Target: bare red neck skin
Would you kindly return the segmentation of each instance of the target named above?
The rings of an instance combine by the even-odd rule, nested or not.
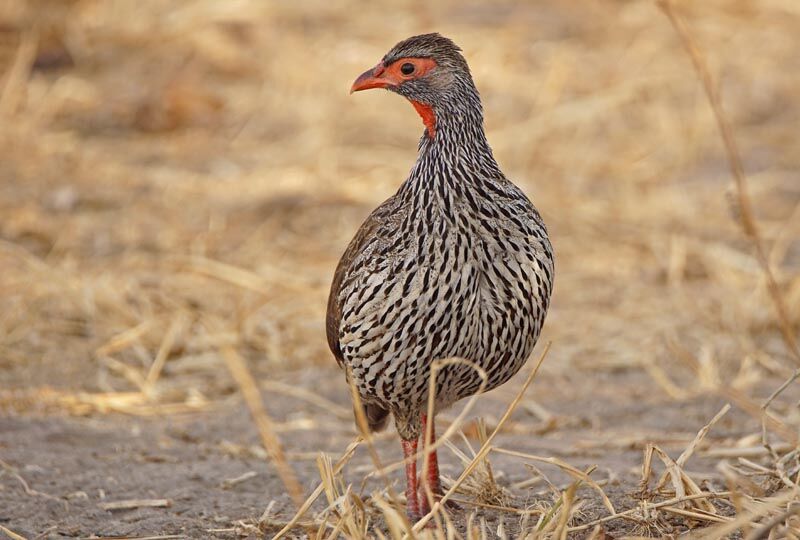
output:
[[[431,140],[435,137],[436,123],[436,119],[435,114],[431,106],[417,101],[409,100],[422,119]]]

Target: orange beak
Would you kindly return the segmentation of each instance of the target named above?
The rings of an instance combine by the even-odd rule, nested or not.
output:
[[[390,79],[386,70],[382,63],[378,63],[375,67],[366,71],[357,78],[351,87],[350,91],[351,95],[353,92],[375,88],[385,88],[391,86],[395,86],[399,83]]]

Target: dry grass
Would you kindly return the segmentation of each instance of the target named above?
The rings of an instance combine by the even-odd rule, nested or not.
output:
[[[677,2],[628,2],[495,3],[413,2],[398,6],[341,3],[179,2],[7,0],[0,8],[0,405],[8,413],[162,416],[212,411],[242,388],[266,445],[299,508],[294,517],[269,507],[259,520],[239,520],[224,531],[261,535],[306,533],[313,538],[434,536],[444,538],[602,538],[611,523],[645,536],[686,533],[698,538],[800,537],[798,370],[797,334],[800,321],[800,161],[797,40],[800,12],[794,0]],[[647,372],[652,386],[645,391],[679,404],[712,393],[756,419],[763,429],[736,440],[708,439],[725,412],[708,423],[674,460],[653,433],[631,435],[645,451],[637,506],[623,506],[596,472],[557,458],[499,446],[494,434],[538,435],[572,427],[570,418],[550,412],[517,386],[500,395],[508,412],[479,430],[477,451],[456,435],[470,429],[459,415],[436,443],[464,461],[464,473],[449,487],[464,509],[463,520],[434,508],[430,530],[406,522],[391,475],[402,463],[382,463],[368,434],[348,446],[336,462],[309,449],[305,458],[318,459],[319,487],[309,495],[294,476],[291,452],[279,440],[288,426],[268,417],[270,400],[289,396],[350,426],[350,410],[310,389],[287,386],[275,376],[300,368],[329,369],[332,363],[324,339],[324,308],[331,272],[344,245],[370,208],[393,192],[410,167],[420,125],[399,98],[378,93],[348,98],[349,82],[398,39],[430,29],[450,35],[463,46],[484,99],[489,139],[505,172],[529,193],[547,220],[557,253],[558,278],[544,338],[554,344],[542,374],[584,392],[592,378],[621,371]],[[365,444],[385,479],[372,494],[355,488],[344,467]],[[716,460],[726,490],[711,489],[686,466],[697,454]],[[490,457],[526,462],[533,476],[512,486],[502,483]],[[512,515],[520,520],[514,531],[490,529],[483,512]],[[4,463],[2,473],[29,490],[23,471]],[[518,406],[542,420],[536,427],[510,416]],[[570,478],[558,486],[538,465]],[[620,388],[635,405],[637,389]]]

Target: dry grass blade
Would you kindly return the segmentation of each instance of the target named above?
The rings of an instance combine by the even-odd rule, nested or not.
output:
[[[273,540],[278,540],[283,537],[299,523],[302,518],[311,506],[324,491],[324,484],[320,483],[317,487],[300,506],[293,518],[273,537]],[[358,446],[364,441],[360,437],[349,444],[346,450],[333,467],[332,473],[335,476],[339,474],[348,461],[349,462]]]
[[[568,531],[568,525],[571,517],[574,511],[574,505],[576,492],[580,484],[580,480],[575,480],[562,494],[559,517],[556,527],[553,533],[553,537],[562,540],[567,540]]]
[[[395,505],[391,504],[378,495],[372,498],[373,502],[381,512],[384,518],[390,534],[390,538],[399,538],[408,533],[408,521],[404,515],[396,509]]]
[[[535,378],[552,344],[548,342],[540,356],[539,360],[529,375],[497,424],[495,428],[476,454],[475,457],[445,494],[433,506],[430,513],[415,524],[413,528],[414,533],[420,531],[428,522],[431,518],[453,495],[455,491],[465,480],[470,475],[474,469],[490,450],[492,441],[519,404],[523,397],[525,392]]]
[[[731,173],[734,178],[738,196],[738,209],[744,231],[752,241],[761,267],[767,282],[768,289],[772,298],[783,338],[796,364],[800,366],[800,351],[781,291],[775,279],[757,224],[748,192],[747,183],[742,162],[731,126],[723,110],[717,85],[715,85],[704,57],[682,19],[675,11],[673,0],[658,0],[658,5],[668,17],[690,57],[714,113],[727,155]]]
[[[258,473],[255,471],[248,471],[236,477],[223,480],[220,484],[221,489],[230,489],[239,484],[253,478],[257,477]]]
[[[373,443],[358,391],[352,383],[350,385],[357,425],[364,441],[367,443],[370,455],[377,473],[383,480],[391,500],[397,500],[392,487],[388,480],[387,474],[405,466],[407,461],[416,460],[421,456],[427,461],[430,452],[448,443],[450,439],[457,431],[479,397],[485,386],[487,379],[485,372],[473,362],[459,358],[449,358],[435,361],[432,365],[431,372],[428,406],[429,410],[429,417],[433,418],[433,405],[435,397],[435,383],[437,372],[449,365],[459,364],[466,365],[475,370],[482,381],[477,393],[469,398],[462,410],[456,418],[434,444],[430,442],[431,434],[428,428],[426,444],[412,456],[386,466],[382,465]],[[431,503],[432,511],[427,517],[435,516],[436,520],[436,530],[442,534],[446,533],[439,516],[443,516],[447,520],[446,513],[442,512],[442,507]],[[414,534],[407,519],[403,518],[403,527],[408,536]],[[427,493],[429,499],[432,503],[432,493]],[[393,515],[388,515],[385,519],[394,519]],[[423,469],[428,464],[424,460]],[[428,422],[428,427],[433,424]]]
[[[1,532],[7,536],[12,540],[26,540],[24,537],[1,525],[0,526],[0,532]]]
[[[15,113],[24,100],[25,89],[36,55],[39,36],[36,28],[24,33],[11,66],[4,78],[5,83],[0,96],[0,116],[9,116]]]
[[[154,321],[148,319],[114,336],[101,346],[95,350],[95,356],[99,358],[104,357],[127,348],[134,344],[154,326]]]
[[[441,369],[447,365],[454,364],[468,365],[477,372],[482,381],[478,391],[474,395],[470,396],[461,411],[448,427],[441,435],[437,436],[437,440],[426,449],[421,449],[412,456],[409,456],[408,460],[414,459],[418,459],[427,453],[438,449],[448,443],[451,439],[459,430],[464,420],[471,411],[479,398],[486,383],[487,377],[485,371],[473,362],[459,358],[450,358],[435,361],[432,366],[432,372],[437,369]],[[384,472],[388,474],[405,466],[406,460],[404,459],[383,467]]]
[[[725,404],[721,410],[699,431],[694,439],[679,457],[676,461],[677,466],[683,467],[688,459],[692,456],[698,446],[703,440],[711,428],[730,410],[730,404]]]
[[[772,537],[772,533],[775,528],[793,516],[800,514],[800,505],[794,503],[789,509],[774,517],[750,533],[745,540],[762,540],[766,538]]]
[[[262,277],[250,271],[217,261],[201,257],[194,256],[187,260],[191,270],[239,287],[266,295],[270,293],[270,288]]]
[[[104,510],[127,510],[145,507],[148,508],[163,508],[170,507],[173,503],[168,499],[133,499],[129,500],[115,501],[100,503],[97,506]]]
[[[536,508],[529,508],[525,509],[508,506],[502,506],[480,502],[478,501],[452,498],[451,501],[460,505],[473,506],[479,508],[483,508],[500,512],[524,516],[529,515],[539,515],[543,513],[543,510]]]
[[[348,409],[308,389],[274,380],[265,380],[261,382],[261,387],[273,393],[278,393],[305,401],[333,414],[343,420],[351,421],[353,412]]]
[[[622,518],[632,517],[640,513],[649,513],[650,511],[678,505],[685,502],[694,501],[698,499],[706,499],[711,500],[730,496],[730,492],[709,493],[702,493],[673,498],[655,503],[644,503],[639,507],[634,508],[603,517],[584,524],[575,526],[570,528],[570,532],[577,532],[587,530],[598,525]]]
[[[178,314],[172,321],[165,334],[159,347],[158,351],[145,379],[144,392],[147,396],[152,396],[155,385],[163,369],[169,354],[184,324],[182,314]]]
[[[295,505],[299,508],[303,505],[303,490],[292,469],[285,458],[281,443],[275,433],[272,422],[264,407],[261,395],[255,382],[244,361],[235,350],[229,347],[224,347],[221,352],[231,375],[237,383],[259,431],[262,441],[276,468],[279,475]]]
[[[203,257],[193,256],[188,259],[189,268],[193,271],[245,289],[264,294],[269,294],[272,288],[277,286],[300,292],[308,291],[309,285],[298,279],[296,275],[286,272],[279,271],[273,267],[274,279],[270,280],[249,270]],[[181,263],[187,260],[178,258]]]
[[[800,376],[800,367],[794,371],[792,375],[781,384],[764,402],[761,407],[763,409],[767,409],[770,405],[783,391],[797,380]]]
[[[701,452],[703,456],[715,458],[756,457],[768,455],[769,451],[762,446],[750,446],[746,447],[714,448],[709,448]],[[793,447],[785,443],[781,443],[773,445],[774,450],[780,452],[787,452]]]
[[[690,518],[701,522],[722,523],[726,523],[732,520],[732,518],[717,515],[716,513],[712,513],[682,509],[682,508],[666,506],[667,507],[663,507],[663,511]],[[697,499],[701,501],[706,499]]]
[[[643,472],[640,487],[642,494],[646,494],[651,468],[652,456],[655,452],[662,461],[666,468],[660,477],[656,485],[655,492],[662,490],[669,477],[677,497],[688,495],[699,495],[703,492],[696,483],[683,469],[686,463],[706,436],[709,431],[730,409],[730,405],[726,404],[707,424],[700,429],[692,441],[681,454],[677,460],[673,461],[664,451],[654,444],[649,444],[645,452],[645,458],[643,462]],[[713,516],[703,520],[708,521],[721,521],[714,506],[706,498],[700,497],[691,501],[697,508],[697,512],[681,509],[669,509],[673,513],[680,514],[686,517],[692,517],[687,512],[700,515]]]
[[[615,514],[616,511],[611,501],[599,485],[585,472],[580,470],[557,458],[551,457],[544,457],[526,453],[499,448],[493,448],[492,451],[498,453],[556,466],[574,478],[586,483],[596,490],[604,504],[611,514]]]
[[[368,423],[361,399],[353,380],[352,376],[348,376],[356,421],[362,439],[366,442],[369,453],[378,474],[383,481],[385,485],[391,501],[397,501],[397,498],[387,476],[386,471],[381,461],[372,439],[372,435],[369,429]],[[405,530],[410,530],[410,525],[406,522],[404,526]]]
[[[335,509],[338,516],[338,520],[327,538],[336,538],[340,530],[347,538],[363,538],[366,533],[368,522],[362,503],[353,495],[350,485],[345,489],[340,476],[334,473],[334,469],[329,456],[321,454],[317,461],[324,492],[329,503],[329,508]]]
[[[31,488],[28,483],[19,473],[16,468],[7,463],[0,458],[0,468],[1,468],[9,472],[21,485],[27,496],[36,496],[45,498],[63,503],[66,508],[67,502],[59,498]]]
[[[508,512],[516,513],[521,511],[509,507],[509,501],[513,496],[509,491],[496,482],[491,463],[487,456],[481,461],[479,466],[474,469],[473,473],[461,485],[458,492],[471,497],[471,502],[467,503],[487,508],[491,507]],[[466,436],[462,432],[461,436],[470,453],[469,455],[454,444],[448,443],[448,447],[459,459],[465,468],[470,464],[476,453]],[[477,427],[479,444],[482,444],[488,436],[484,420],[479,417]],[[520,512],[524,514],[525,510]]]
[[[435,361],[431,368],[431,373],[429,379],[429,389],[427,403],[427,418],[431,420],[426,423],[426,428],[423,434],[423,471],[427,471],[431,453],[441,445],[449,443],[449,438],[461,424],[462,419],[466,416],[465,411],[469,410],[479,395],[483,393],[488,380],[486,372],[478,365],[465,359],[457,358],[451,358]],[[435,414],[435,398],[438,372],[448,365],[454,364],[466,365],[474,370],[481,380],[479,388],[462,411],[457,420],[445,432],[436,444],[432,444],[432,437]],[[423,483],[425,496],[436,520],[436,527],[438,531],[443,532],[439,518],[440,514],[447,520],[446,513],[442,512],[442,507],[435,508],[434,495],[427,483]]]
[[[675,493],[678,497],[682,497],[686,495],[697,495],[703,492],[696,483],[683,469],[683,468],[670,458],[668,454],[658,447],[652,444],[652,448],[662,461],[666,468],[657,485],[656,491],[662,489],[668,477],[670,479]],[[716,513],[714,506],[704,498],[699,498],[693,501],[700,506],[702,510],[712,513]]]
[[[772,432],[776,434],[792,446],[796,446],[799,442],[797,430],[787,424],[763,408],[744,393],[733,388],[722,388],[718,391],[728,399],[735,403],[738,407],[752,417],[760,421]]]
[[[775,512],[779,512],[788,503],[797,497],[797,489],[791,489],[765,500],[755,508],[741,513],[732,520],[724,524],[716,525],[690,533],[687,538],[693,540],[701,539],[708,540],[713,540],[724,538],[728,535],[736,531],[741,529],[753,521],[757,521]]]

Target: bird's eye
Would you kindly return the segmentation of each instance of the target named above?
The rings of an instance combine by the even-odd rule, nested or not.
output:
[[[414,65],[410,63],[405,63],[401,66],[400,71],[405,75],[409,75],[413,73],[415,69]]]

